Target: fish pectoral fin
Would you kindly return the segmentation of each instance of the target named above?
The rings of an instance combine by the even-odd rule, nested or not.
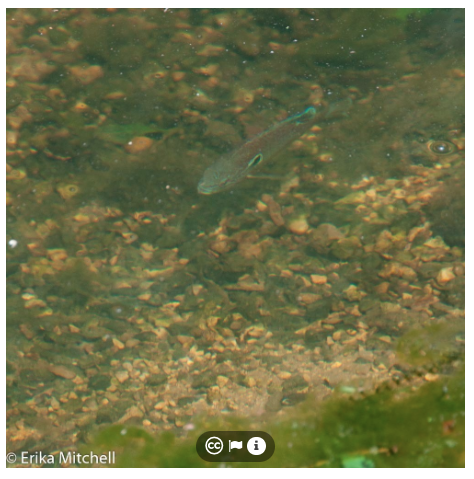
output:
[[[258,174],[254,175],[250,174],[246,176],[246,178],[253,179],[261,180],[264,179],[272,180],[276,180],[280,181],[285,179],[285,177],[283,176],[272,175],[262,174]]]

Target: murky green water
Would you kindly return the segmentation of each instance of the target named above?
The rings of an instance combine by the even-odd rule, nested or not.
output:
[[[52,454],[57,466],[60,451],[116,451],[118,466],[206,466],[194,451],[196,437],[208,429],[263,429],[274,436],[278,451],[263,467],[461,467],[464,460],[464,9],[312,10],[124,10],[20,9],[7,12],[7,449],[18,454]],[[259,174],[215,195],[199,195],[196,188],[204,171],[222,155],[271,126],[314,104],[327,108],[340,101],[352,105],[342,114],[324,118],[260,169]]]

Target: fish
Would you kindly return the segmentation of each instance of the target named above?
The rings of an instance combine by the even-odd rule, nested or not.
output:
[[[268,161],[286,146],[301,136],[321,117],[322,107],[310,106],[300,113],[294,115],[276,124],[257,136],[247,141],[231,152],[222,156],[214,163],[206,169],[198,184],[197,190],[200,194],[209,195],[221,192],[229,189],[244,179],[258,167]]]

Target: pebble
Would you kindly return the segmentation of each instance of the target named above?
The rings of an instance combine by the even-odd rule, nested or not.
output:
[[[186,76],[185,72],[181,71],[176,71],[171,73],[171,78],[172,76],[173,81],[177,82],[182,81],[185,77]]]
[[[269,212],[270,217],[276,226],[284,226],[284,220],[281,213],[281,206],[275,201],[271,195],[265,194],[262,197],[262,201],[268,206]]]
[[[49,368],[50,372],[57,376],[67,379],[73,379],[76,377],[76,373],[73,371],[61,365],[51,365]]]
[[[454,268],[450,267],[448,268],[444,268],[440,270],[437,276],[437,282],[442,285],[447,283],[452,280],[456,277],[454,273],[453,274],[453,269]]]
[[[154,409],[157,410],[161,410],[168,404],[164,401],[161,401],[159,402],[154,405]]]
[[[313,284],[326,284],[327,282],[327,276],[323,275],[319,275],[313,274],[315,275],[311,275],[311,280]]]
[[[125,346],[124,345],[121,341],[115,338],[113,338],[112,341],[115,347],[116,347],[121,350],[124,349]]]
[[[125,150],[129,153],[138,153],[149,149],[153,144],[153,140],[147,137],[135,137],[125,145]]]
[[[216,381],[218,386],[222,388],[223,387],[229,382],[229,378],[221,375],[219,376],[217,376],[217,380]]]
[[[251,377],[248,377],[246,381],[247,386],[251,388],[256,386],[257,382],[256,382],[255,378]]]
[[[129,377],[129,375],[128,371],[124,370],[120,370],[115,373],[116,378],[117,378],[120,383],[124,383]]]
[[[425,380],[431,382],[435,381],[439,379],[439,374],[427,373],[424,377]]]
[[[300,217],[289,222],[288,227],[289,230],[293,233],[299,235],[303,235],[307,233],[309,229],[309,225],[305,217]]]
[[[82,84],[87,85],[104,76],[103,69],[99,66],[92,66],[85,68],[77,66],[78,67],[70,67],[70,71]]]
[[[306,305],[315,303],[316,302],[321,300],[322,296],[318,294],[310,293],[301,293],[298,297],[298,301]]]

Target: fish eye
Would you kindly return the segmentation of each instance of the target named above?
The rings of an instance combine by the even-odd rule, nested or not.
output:
[[[436,141],[433,141],[429,143],[429,147],[431,151],[435,153],[440,155],[444,155],[449,154],[456,150],[456,146],[452,143],[448,141],[444,140],[440,140]]]
[[[249,168],[254,167],[260,163],[263,158],[263,155],[261,154],[259,154],[257,155],[249,161],[248,166]]]

